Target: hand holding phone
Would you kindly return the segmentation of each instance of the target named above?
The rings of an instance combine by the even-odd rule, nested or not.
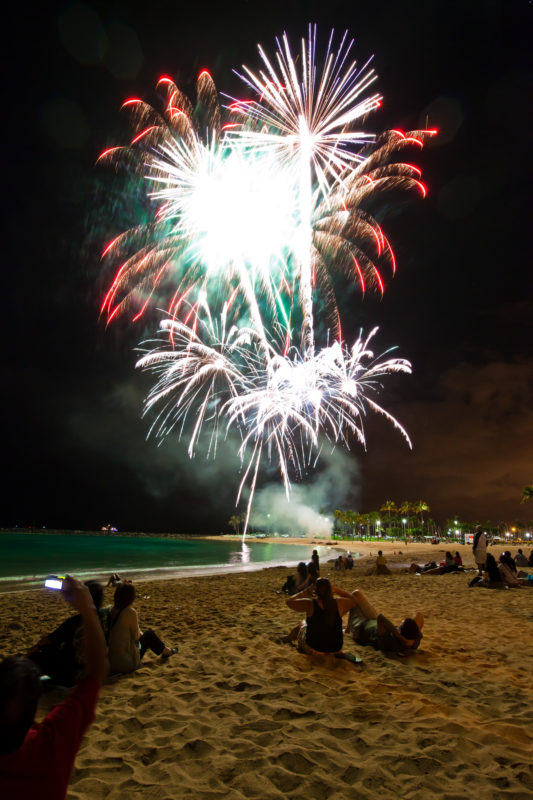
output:
[[[45,580],[44,586],[48,589],[61,591],[63,588],[63,583],[65,580],[66,576],[56,575],[49,575]]]

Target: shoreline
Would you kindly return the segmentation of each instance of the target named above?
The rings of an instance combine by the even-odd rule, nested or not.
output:
[[[171,800],[178,793],[183,799],[240,800],[313,800],[324,797],[397,798],[431,797],[437,800],[466,797],[471,787],[488,800],[527,800],[533,789],[533,736],[530,719],[533,691],[528,664],[533,657],[532,589],[494,591],[467,588],[472,572],[423,577],[399,571],[401,563],[441,558],[441,546],[403,547],[385,553],[393,572],[389,577],[372,574],[377,547],[358,542],[359,556],[352,571],[335,571],[332,564],[321,560],[321,574],[345,590],[361,589],[378,610],[395,623],[421,609],[425,617],[421,648],[407,658],[388,657],[345,636],[344,650],[364,659],[364,669],[330,656],[306,656],[279,641],[298,621],[299,617],[278,593],[289,571],[282,567],[137,583],[136,607],[141,627],[150,627],[179,652],[166,662],[148,652],[138,672],[110,679],[102,688],[94,723],[84,738],[69,787],[68,800],[119,800],[126,795]],[[42,590],[0,595],[0,657],[22,653],[67,617],[70,611],[57,593]],[[64,698],[64,693],[54,691],[41,697],[38,720]],[[458,547],[467,568],[474,568],[470,546]],[[106,604],[112,602],[113,589],[106,589]]]

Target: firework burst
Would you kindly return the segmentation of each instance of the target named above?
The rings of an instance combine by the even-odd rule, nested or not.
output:
[[[376,77],[368,62],[360,70],[351,56],[353,43],[345,34],[336,50],[332,32],[323,63],[316,67],[316,28],[310,27],[307,42],[302,41],[300,59],[294,59],[286,35],[280,40],[274,62],[259,48],[264,67],[257,74],[246,68],[241,76],[258,99],[232,102],[224,121],[213,82],[206,71],[198,79],[199,112],[169,78],[160,79],[167,96],[162,115],[135,97],[125,103],[132,113],[134,132],[129,148],[110,148],[100,157],[135,171],[146,184],[153,215],[150,223],[120,234],[105,249],[104,258],[119,265],[101,309],[109,321],[131,307],[135,321],[159,294],[168,296],[159,339],[147,343],[137,365],[157,377],[145,405],[145,412],[157,412],[150,431],[162,438],[175,430],[189,437],[188,454],[193,457],[203,430],[209,435],[208,452],[215,456],[218,442],[231,429],[238,429],[243,473],[237,500],[246,485],[250,489],[246,530],[262,458],[276,462],[288,495],[291,475],[302,476],[317,459],[324,442],[349,446],[352,437],[365,447],[364,418],[369,411],[382,414],[396,426],[410,444],[406,431],[377,401],[384,377],[397,372],[410,373],[410,363],[401,358],[375,357],[369,345],[377,329],[351,346],[344,342],[331,272],[339,271],[362,289],[384,291],[383,264],[393,273],[396,267],[392,247],[368,208],[379,193],[397,188],[425,191],[418,168],[398,159],[405,147],[421,147],[432,131],[390,131],[378,137],[357,128],[381,102],[379,94],[367,94]],[[317,346],[314,323],[317,298],[328,314],[328,342]]]

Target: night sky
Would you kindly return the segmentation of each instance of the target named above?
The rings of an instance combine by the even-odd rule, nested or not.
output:
[[[366,454],[355,446],[349,456],[327,454],[323,467],[297,495],[303,503],[310,494],[315,505],[374,510],[386,500],[427,500],[437,521],[455,515],[468,520],[514,521],[533,517],[532,509],[520,504],[522,486],[533,483],[533,391],[531,245],[532,4],[526,0],[376,2],[307,2],[145,3],[107,2],[21,5],[4,34],[11,42],[4,65],[5,227],[3,312],[5,365],[3,375],[4,472],[0,524],[92,529],[110,521],[120,529],[212,533],[222,530],[233,512],[239,464],[223,445],[218,462],[186,457],[186,442],[146,440],[149,421],[140,417],[150,378],[134,370],[134,347],[156,327],[157,314],[134,327],[121,320],[106,329],[98,309],[112,274],[101,269],[100,254],[106,243],[136,217],[129,196],[119,194],[116,176],[94,164],[104,147],[127,142],[129,127],[120,106],[132,94],[157,104],[155,85],[160,74],[169,74],[192,97],[199,70],[208,67],[220,90],[238,94],[240,85],[231,70],[244,64],[257,67],[256,42],[272,52],[274,37],[287,30],[293,41],[306,34],[308,21],[317,22],[324,41],[331,27],[351,30],[360,64],[373,54],[384,105],[366,124],[374,132],[396,127],[408,130],[428,125],[439,128],[438,140],[410,158],[421,167],[430,194],[424,200],[412,193],[397,206],[384,209],[383,227],[393,245],[399,269],[381,300],[347,289],[341,304],[353,332],[379,325],[378,352],[392,345],[414,364],[414,375],[394,378],[382,396],[383,403],[407,428],[413,440],[413,452],[384,419],[368,419]]]

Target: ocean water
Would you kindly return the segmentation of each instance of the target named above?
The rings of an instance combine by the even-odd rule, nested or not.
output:
[[[216,541],[197,539],[171,539],[153,536],[148,537],[78,534],[0,532],[0,586],[15,588],[18,583],[22,589],[38,584],[49,574],[61,574],[70,573],[82,578],[109,576],[114,571],[129,577],[156,574],[188,574],[224,570],[237,571],[284,563],[292,567],[300,561],[309,561],[314,546],[309,543],[300,545],[247,541],[244,547],[240,541]],[[317,547],[320,557],[331,557],[329,546]]]

